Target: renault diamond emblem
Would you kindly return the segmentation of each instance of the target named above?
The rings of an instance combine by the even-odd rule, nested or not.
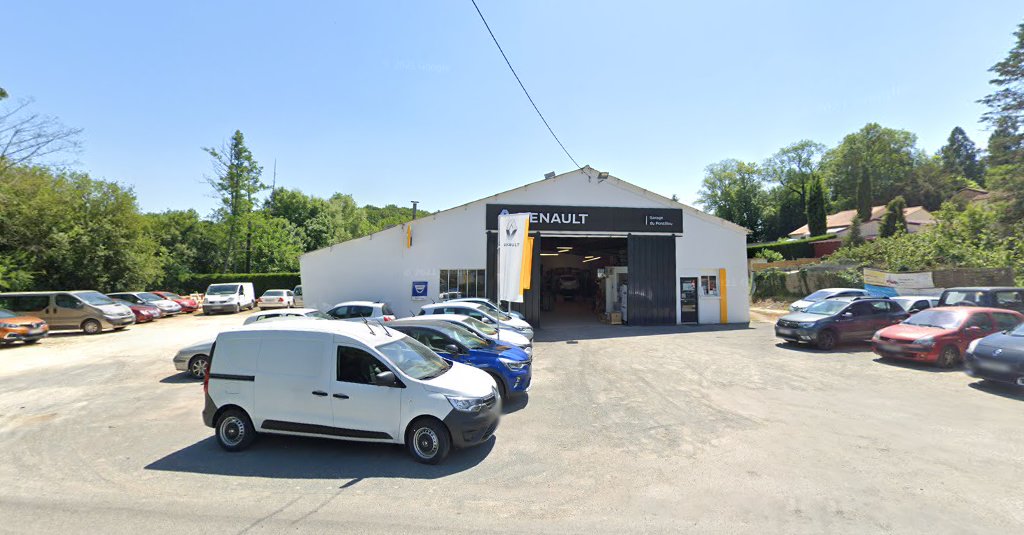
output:
[[[510,220],[507,224],[505,229],[506,233],[508,239],[513,239],[518,231],[517,226],[514,220]]]
[[[1003,349],[1002,348],[998,348],[993,351],[993,356],[998,356],[1002,353]]]

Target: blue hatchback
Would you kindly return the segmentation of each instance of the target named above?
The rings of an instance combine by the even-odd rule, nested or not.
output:
[[[496,381],[501,398],[506,401],[511,396],[524,393],[530,388],[532,372],[532,357],[520,348],[503,345],[480,337],[464,327],[446,321],[399,320],[386,323],[387,328],[393,328],[417,340],[444,358],[476,367],[489,373]]]

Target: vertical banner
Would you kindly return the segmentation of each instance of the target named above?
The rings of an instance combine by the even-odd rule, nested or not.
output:
[[[411,248],[412,242],[412,222],[406,224],[406,248]]]
[[[523,260],[521,274],[520,292],[530,289],[530,285],[532,272],[532,266],[533,252],[534,238],[527,236],[523,254]]]
[[[500,301],[523,303],[522,290],[522,272],[524,265],[523,255],[526,247],[526,239],[528,234],[530,213],[518,213],[516,214],[499,214],[498,219],[498,274],[498,297]]]

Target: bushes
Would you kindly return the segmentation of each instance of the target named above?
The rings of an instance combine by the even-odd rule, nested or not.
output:
[[[752,245],[747,247],[747,252],[748,258],[755,258],[760,251],[765,250],[774,251],[782,255],[784,259],[790,260],[804,258],[814,258],[814,252],[813,243],[816,242],[834,238],[836,235],[828,234],[820,236],[806,238],[798,240],[782,241],[766,244]]]
[[[762,299],[780,297],[790,297],[785,285],[786,277],[785,273],[776,269],[770,269],[754,273],[753,280],[752,294],[755,299]]]
[[[187,275],[175,290],[181,293],[204,292],[209,285],[215,283],[252,282],[257,297],[269,289],[291,289],[301,283],[300,274],[296,272],[285,272],[281,273],[253,273],[197,274]]]

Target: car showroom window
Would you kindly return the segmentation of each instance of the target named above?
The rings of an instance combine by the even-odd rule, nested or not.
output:
[[[440,269],[438,293],[458,292],[461,297],[486,297],[486,271],[483,269]]]
[[[701,276],[700,281],[702,294],[706,296],[718,296],[719,294],[717,276]]]
[[[373,355],[361,349],[347,346],[339,346],[337,353],[337,381],[358,384],[374,384],[377,374],[387,370]]]
[[[997,330],[1001,331],[1012,330],[1019,324],[1018,318],[1012,314],[1004,313],[994,313],[993,315],[995,319]]]

